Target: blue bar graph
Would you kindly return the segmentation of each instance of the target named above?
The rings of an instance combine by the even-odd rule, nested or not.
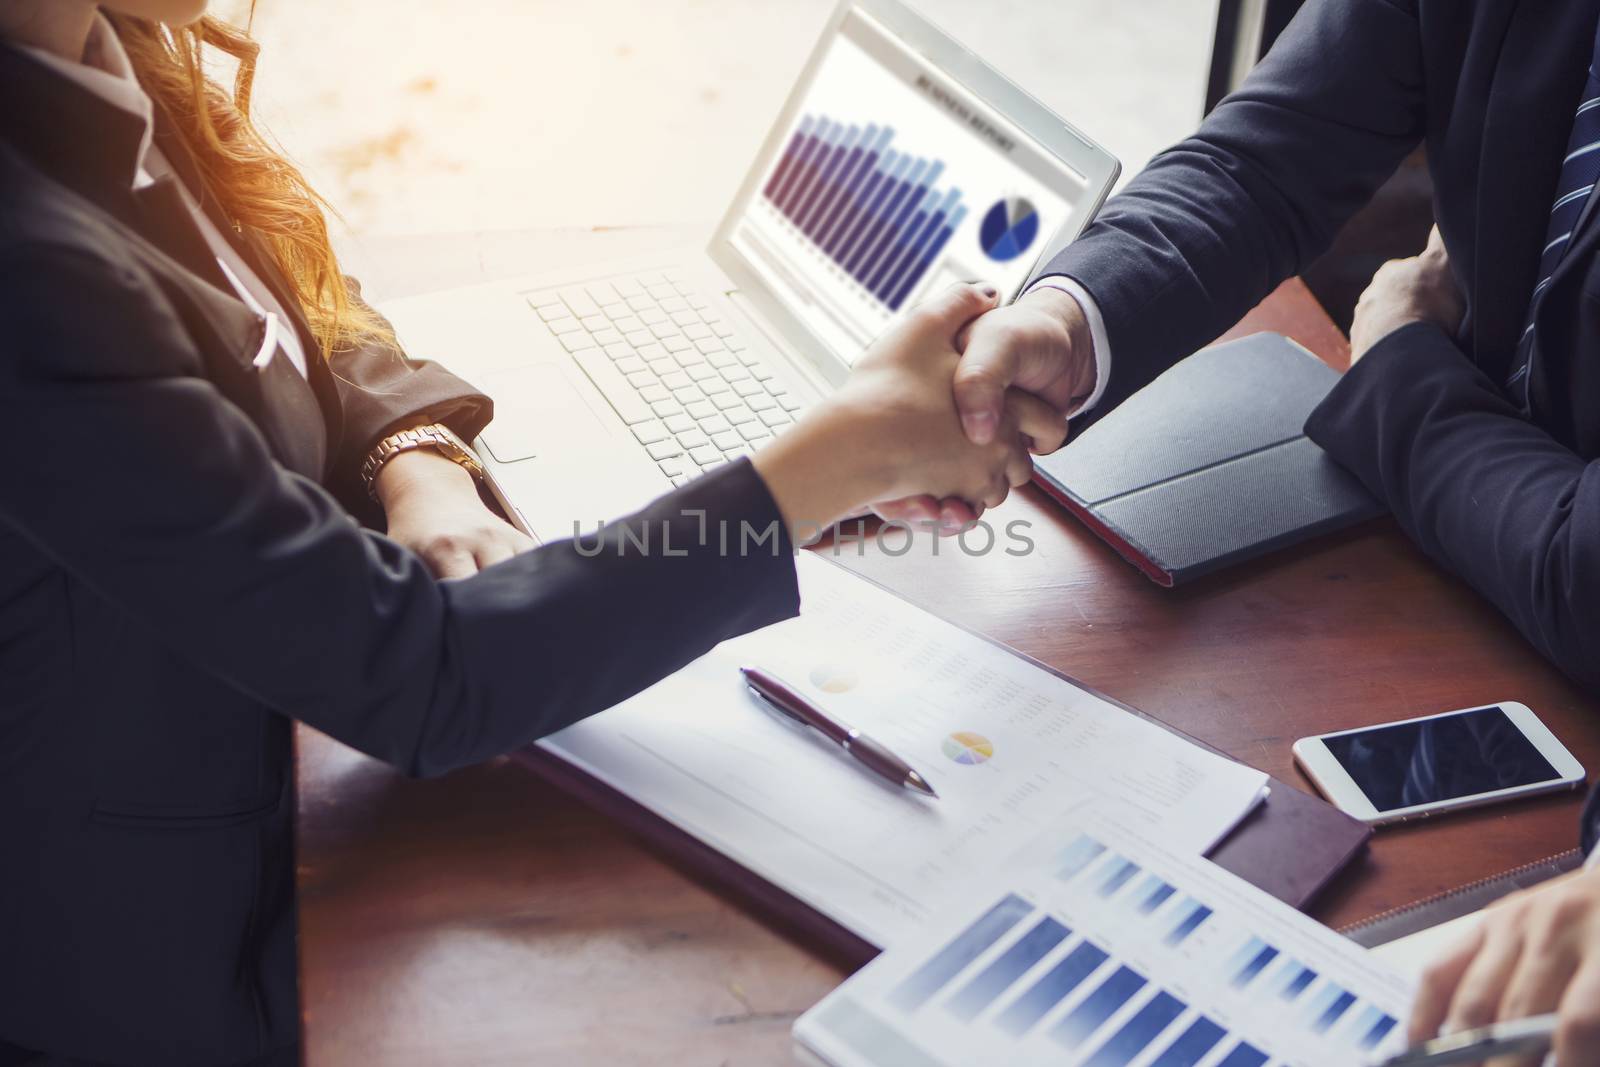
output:
[[[808,117],[801,123],[763,192],[765,198],[776,204],[785,203],[801,169],[806,166],[817,143],[821,124]]]
[[[930,214],[922,226],[914,226],[906,241],[895,248],[893,258],[881,284],[875,290],[876,294],[893,308],[898,307],[903,294],[920,275],[917,271],[925,249],[929,248],[935,236],[944,229],[947,218],[953,218],[960,196],[959,189],[950,189],[943,198],[929,203]]]
[[[908,263],[907,268],[902,271],[902,280],[899,286],[888,298],[892,308],[899,308],[908,296],[915,283],[922,277],[953,234],[965,219],[968,208],[960,205],[934,232],[932,226],[927,239],[920,241],[918,257],[914,263]]]
[[[1352,1020],[1352,1024],[1346,1036],[1351,1040],[1358,1043],[1364,1040],[1367,1034],[1384,1014],[1378,1007],[1369,1004]]]
[[[1325,1033],[1355,1001],[1355,996],[1347,991],[1340,991],[1339,995],[1334,1000],[1312,1025],[1312,1029],[1318,1033]]]
[[[1326,1032],[1355,1001],[1355,996],[1332,983],[1326,983],[1310,1001],[1305,1017],[1312,1030],[1320,1034]]]
[[[849,160],[859,156],[860,149],[858,141],[863,133],[855,126],[850,126],[840,140],[827,153],[814,182],[801,202],[794,220],[807,235],[814,234],[817,216],[824,203],[835,195],[847,169]]]
[[[840,166],[853,141],[859,136],[859,129],[853,125],[842,130],[835,125],[832,138],[825,140],[814,157],[807,184],[793,196],[790,218],[796,225],[803,226],[817,200],[829,186],[830,178]]]
[[[1141,1008],[1085,1061],[1084,1067],[1124,1067],[1145,1049],[1186,1010],[1187,1004],[1165,992],[1160,992]]]
[[[1023,1034],[1076,989],[1107,960],[1108,954],[1092,943],[1083,942],[1053,967],[1031,987],[996,1017],[995,1025],[1014,1037]]]
[[[1179,908],[1177,921],[1164,939],[1164,943],[1170,947],[1175,947],[1184,941],[1210,917],[1212,910],[1191,898]]]
[[[841,259],[846,272],[857,278],[875,261],[875,253],[880,246],[879,240],[894,219],[899,218],[902,207],[913,194],[929,167],[926,160],[908,160],[904,160],[909,166],[892,185],[889,196],[881,211],[874,213],[861,237]]]
[[[894,212],[910,187],[918,179],[927,163],[901,154],[890,167],[885,167],[881,185],[871,198],[862,205],[857,219],[851,226],[838,248],[828,252],[849,273],[854,274],[884,224],[884,219]],[[895,154],[891,152],[886,155],[885,160]]]
[[[927,1025],[929,1013],[991,1041],[1046,1042],[1066,1061],[1084,1067],[1274,1067],[1314,1048],[1359,1063],[1398,1039],[1398,1011],[1377,994],[1368,999],[1278,948],[1279,936],[1255,934],[1227,910],[1219,914],[1122,850],[1086,834],[1071,834],[1044,857],[1060,883],[1060,911],[1025,900],[1021,891],[1007,895],[937,949],[920,958],[889,992],[889,1002],[905,1014],[904,1025]],[[1133,939],[1129,954],[1111,953],[1093,931],[1098,923]],[[1282,1032],[1272,1046],[1252,1044],[1255,1022],[1279,1015]],[[1161,980],[1167,966],[1189,976],[1180,985]],[[882,140],[878,131],[857,134],[871,145]],[[1161,938],[1168,948],[1159,950],[1146,938]],[[792,174],[773,178],[777,186],[794,179]],[[1007,1062],[997,1046],[994,1062]]]
[[[864,230],[871,213],[877,211],[891,191],[892,183],[904,174],[909,161],[891,149],[885,149],[877,165],[869,158],[864,164],[845,201],[839,216],[822,243],[823,251],[837,261],[843,248],[847,248]]]
[[[1033,906],[1014,894],[1009,894],[976,920],[905,979],[890,995],[890,1001],[902,1010],[912,1011],[924,1004],[957,975],[1033,911]]]
[[[965,985],[950,1001],[949,1010],[962,1021],[971,1021],[1023,975],[1047,955],[1069,935],[1068,928],[1056,920],[1045,917]]]
[[[922,231],[939,200],[939,194],[925,185],[917,190],[917,194],[902,207],[892,228],[884,231],[880,245],[875,251],[873,268],[857,279],[876,295],[884,288],[891,271],[904,255],[909,241]],[[930,174],[928,185],[939,176],[943,163],[936,163]]]
[[[811,233],[817,244],[826,249],[831,242],[842,217],[849,205],[858,201],[865,185],[872,175],[878,173],[875,166],[893,135],[891,130],[869,126],[860,146],[852,152],[839,178],[839,185],[819,209],[821,214]]]
[[[1216,1067],[1260,1067],[1267,1062],[1268,1056],[1248,1043],[1241,1041],[1218,1063]]]
[[[1150,874],[1145,877],[1138,889],[1129,900],[1140,914],[1149,915],[1159,909],[1162,904],[1176,892],[1175,888],[1156,875]]]
[[[1052,1029],[1049,1036],[1071,1050],[1082,1044],[1119,1009],[1146,985],[1146,979],[1128,966],[1120,966]]]
[[[1122,888],[1139,870],[1138,866],[1132,862],[1117,856],[1113,855],[1106,867],[1098,889],[1099,895],[1104,898],[1112,896]]]
[[[1376,1049],[1398,1023],[1394,1017],[1379,1012],[1380,1016],[1366,1032],[1360,1040],[1360,1048],[1369,1051]]]
[[[888,310],[898,310],[930,269],[968,214],[959,188],[935,189],[944,168],[942,161],[916,158],[890,148],[896,134],[891,126],[842,124],[820,114],[803,116],[763,189],[763,197],[822,253]]]
[[[1097,858],[1106,851],[1105,845],[1086,834],[1080,836],[1062,851],[1057,871],[1057,878],[1064,882],[1070,881],[1085,869]]]
[[[775,196],[774,201],[787,213],[791,213],[797,206],[801,197],[810,187],[819,162],[826,151],[831,141],[838,133],[833,124],[822,119],[814,125],[811,133],[807,134],[798,156],[793,162],[793,168],[784,185]]]
[[[1293,960],[1287,960],[1284,966],[1279,973],[1276,986],[1280,998],[1284,1001],[1293,1001],[1317,978],[1317,972]]]
[[[1278,950],[1256,937],[1251,937],[1234,956],[1230,968],[1233,972],[1231,983],[1234,988],[1243,988],[1256,978],[1278,954]]]
[[[1217,1046],[1226,1034],[1225,1029],[1208,1018],[1202,1016],[1194,1021],[1188,1028],[1151,1063],[1150,1067],[1192,1067]]]

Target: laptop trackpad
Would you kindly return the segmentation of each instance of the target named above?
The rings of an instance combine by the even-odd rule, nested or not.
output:
[[[609,445],[615,448],[615,440],[557,364],[539,364],[486,375],[484,389],[495,400],[495,418],[481,436],[495,460],[505,464],[534,458],[579,455]]]

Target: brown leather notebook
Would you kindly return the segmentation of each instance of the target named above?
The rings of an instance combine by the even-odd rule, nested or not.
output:
[[[1363,921],[1340,928],[1340,932],[1365,947],[1372,948],[1475,912],[1514,892],[1532,887],[1581,867],[1585,858],[1581,850],[1573,849],[1385,912]]]
[[[851,968],[862,966],[876,955],[881,947],[873,945],[620,792],[545,750],[529,746],[512,757],[628,829],[652,851],[698,881],[743,902],[806,945]],[[1372,830],[1321,799],[1272,777],[1268,799],[1207,854],[1214,863],[1302,911],[1327,884],[1364,849]],[[1226,756],[1220,750],[1085,685],[1070,676],[969,628],[962,629],[1101,699],[1175,733],[1202,748]]]

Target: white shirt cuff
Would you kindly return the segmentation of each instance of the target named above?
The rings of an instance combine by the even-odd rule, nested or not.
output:
[[[1111,364],[1111,357],[1104,319],[1093,297],[1076,280],[1064,275],[1049,275],[1037,279],[1028,286],[1027,292],[1046,287],[1057,289],[1073,297],[1080,306],[1088,322],[1094,353],[1096,377],[1091,395],[1066,414],[1069,419],[1090,410],[1100,401],[1109,383]]]

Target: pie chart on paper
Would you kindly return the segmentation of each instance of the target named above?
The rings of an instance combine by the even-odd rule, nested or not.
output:
[[[982,764],[990,759],[994,754],[994,747],[991,741],[982,735],[972,732],[961,731],[948,735],[942,743],[942,750],[947,757],[956,763],[970,765]]]
[[[811,670],[810,680],[821,691],[832,694],[843,694],[855,688],[859,680],[856,672],[847,666],[832,664],[826,664]]]
[[[1039,234],[1039,221],[1036,209],[1030,201],[1021,197],[1008,197],[994,203],[987,211],[980,224],[979,241],[984,252],[994,261],[1007,262],[1025,253]]]

